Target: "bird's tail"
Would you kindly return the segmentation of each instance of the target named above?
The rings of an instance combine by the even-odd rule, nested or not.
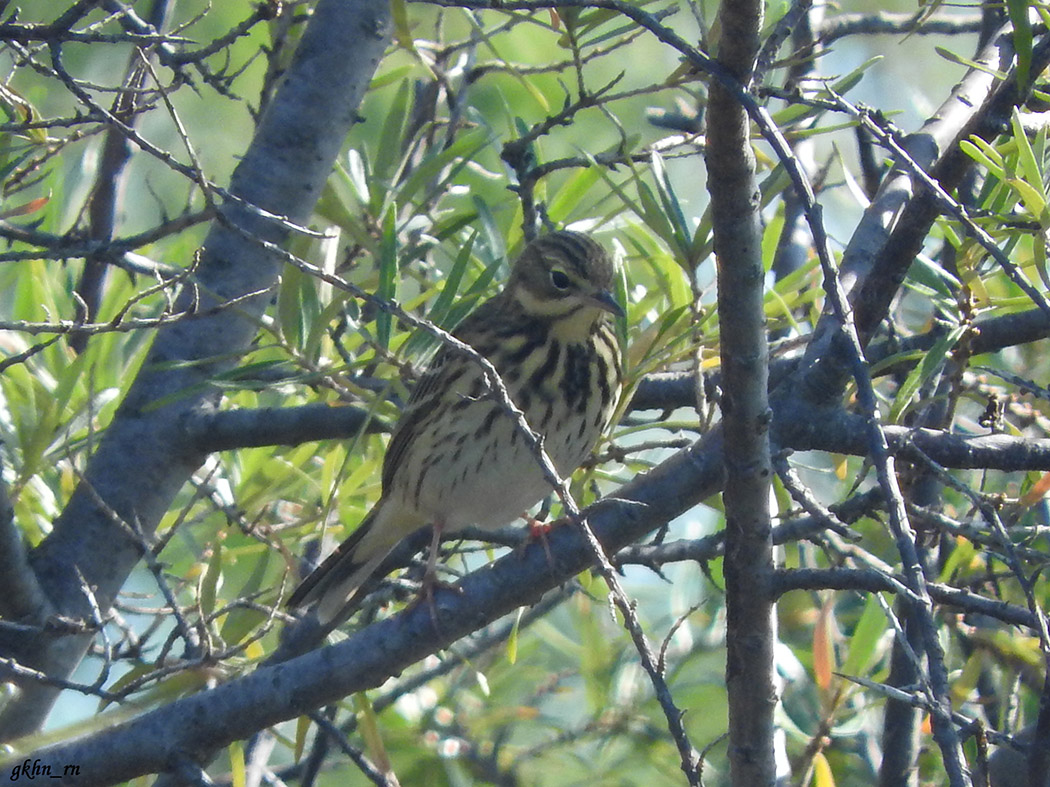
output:
[[[345,540],[312,572],[301,583],[287,600],[286,605],[290,608],[304,608],[316,602],[318,619],[324,625],[336,618],[348,605],[362,585],[369,580],[397,543],[395,538],[392,543],[383,537],[385,529],[379,521],[381,510],[377,505],[352,535]]]

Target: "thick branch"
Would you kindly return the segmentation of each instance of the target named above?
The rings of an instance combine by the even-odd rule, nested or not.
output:
[[[227,410],[203,414],[193,422],[189,438],[202,453],[252,447],[279,445],[295,445],[314,440],[350,439],[363,431],[376,432],[389,430],[382,421],[361,407],[316,403],[293,407]]]
[[[898,458],[921,462],[927,457],[945,467],[960,469],[994,469],[1005,471],[1050,470],[1050,440],[1015,437],[1003,434],[963,435],[932,429],[916,429],[900,426],[883,426],[883,430],[892,453]],[[871,452],[866,419],[862,416],[833,411],[799,407],[792,415],[777,419],[774,432],[779,445],[797,450],[819,450],[867,457]]]
[[[769,435],[771,412],[768,399],[768,343],[765,327],[760,197],[756,181],[748,112],[733,92],[714,81],[709,95],[706,157],[718,275],[718,296],[724,395],[722,401],[727,482],[723,497],[726,517],[724,569],[727,601],[727,656],[726,679],[729,701],[729,754],[732,782],[738,786],[776,783],[774,718],[777,694],[773,662],[775,639],[772,594],[767,590],[773,567],[769,496],[772,477]],[[751,2],[722,3],[719,14],[722,31],[718,46],[718,62],[743,85],[750,83],[759,49],[763,4]]]
[[[76,762],[81,774],[63,780],[66,785],[101,785],[126,780],[138,775],[166,770],[177,753],[211,750],[355,692],[375,687],[414,663],[525,604],[535,603],[542,595],[592,565],[594,556],[578,528],[556,528],[548,538],[553,565],[542,545],[533,544],[522,555],[511,554],[467,576],[460,584],[461,593],[440,592],[435,596],[437,627],[426,604],[362,629],[343,642],[270,667],[262,667],[251,674],[74,741],[45,748],[18,757],[40,758],[41,765]],[[717,429],[692,448],[683,450],[657,468],[620,489],[615,500],[602,501],[587,512],[591,527],[609,554],[633,542],[717,491],[722,480],[721,441]]]

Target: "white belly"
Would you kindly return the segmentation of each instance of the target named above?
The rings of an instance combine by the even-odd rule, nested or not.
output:
[[[437,388],[444,393],[440,408],[429,393],[415,400],[406,427],[412,436],[397,452],[388,452],[389,489],[384,488],[384,496],[397,501],[402,514],[423,524],[439,524],[447,531],[470,526],[492,529],[504,526],[525,513],[554,489],[545,477],[533,444],[484,383],[480,366],[448,364],[441,368]],[[570,476],[589,454],[613,414],[619,379],[610,384],[606,371],[619,368],[614,338],[609,334],[594,351],[577,345],[559,345],[549,336],[546,346],[528,348],[528,335],[511,334],[499,347],[500,353],[489,347],[478,349],[494,361],[513,403],[522,410],[531,428],[543,435],[543,446],[561,479]]]
[[[552,491],[553,487],[546,480],[535,452],[512,418],[500,411],[494,403],[482,400],[462,409],[455,421],[438,430],[436,457],[424,473],[415,498],[420,513],[428,522],[440,522],[449,531],[473,525],[490,529],[504,526],[523,514]],[[583,423],[574,417],[572,426],[566,426],[563,419],[546,430],[544,448],[560,476],[567,477],[583,462],[598,437],[601,423],[595,424],[595,413]],[[525,414],[530,424],[545,423],[547,414],[547,403],[541,402]],[[465,430],[471,437],[457,444],[456,439]],[[580,423],[588,424],[581,435]]]

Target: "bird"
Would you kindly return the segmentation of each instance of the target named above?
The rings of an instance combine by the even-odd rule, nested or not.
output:
[[[492,530],[512,523],[553,491],[534,450],[515,418],[491,390],[481,364],[447,343],[439,349],[415,387],[394,428],[383,460],[381,496],[356,530],[302,581],[287,601],[288,608],[304,610],[316,604],[317,618],[323,623],[333,621],[350,608],[358,592],[400,542],[428,524],[434,528],[425,581],[432,583],[440,535],[471,526]],[[615,320],[625,315],[614,295],[615,265],[603,246],[588,234],[561,229],[531,240],[513,264],[505,287],[466,316],[451,333],[490,361],[514,404],[537,435],[560,477],[569,477],[590,454],[613,417],[624,376]]]

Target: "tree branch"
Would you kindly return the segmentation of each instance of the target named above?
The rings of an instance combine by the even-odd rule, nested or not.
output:
[[[769,428],[772,419],[768,398],[769,355],[764,308],[764,278],[760,205],[748,113],[735,92],[726,89],[721,82],[712,82],[708,102],[706,159],[717,267],[718,311],[721,328],[720,352],[724,394],[721,404],[725,436],[724,455],[727,481],[723,496],[726,520],[724,571],[726,583],[727,625],[726,685],[729,699],[729,762],[733,784],[774,784],[777,780],[774,715],[778,694],[774,669],[775,634],[773,596],[769,590],[773,569],[770,498],[772,476]],[[722,2],[719,9],[718,63],[745,88],[751,83],[759,50],[762,13],[762,2]]]

